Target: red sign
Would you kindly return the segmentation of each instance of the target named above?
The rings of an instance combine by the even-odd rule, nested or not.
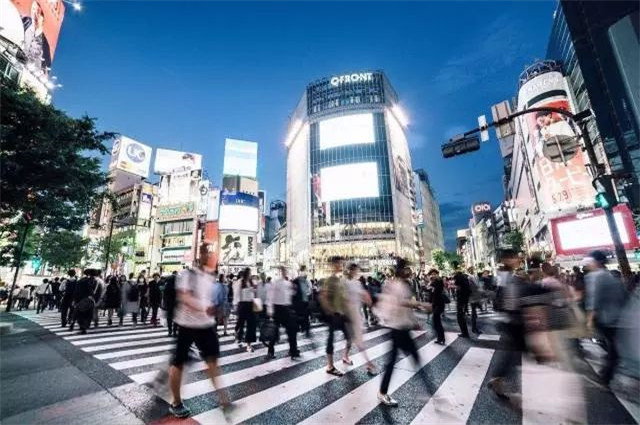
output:
[[[569,215],[549,220],[556,252],[560,256],[585,255],[594,250],[613,250],[614,248],[605,213],[603,209],[594,209],[594,210]],[[630,250],[640,247],[631,211],[625,203],[614,207],[614,216],[622,242],[626,250]]]
[[[212,269],[216,269],[218,267],[219,255],[219,230],[218,221],[209,221],[205,223],[204,232],[204,238],[203,242],[207,247],[207,252],[208,254],[207,259],[206,266]]]

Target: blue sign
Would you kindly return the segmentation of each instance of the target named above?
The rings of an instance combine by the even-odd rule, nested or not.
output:
[[[228,191],[223,191],[221,194],[221,205],[234,205],[251,207],[255,208],[259,208],[259,197],[249,194],[240,192]]]

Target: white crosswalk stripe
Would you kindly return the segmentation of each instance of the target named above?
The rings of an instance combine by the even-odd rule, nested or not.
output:
[[[307,425],[326,423],[334,425],[359,423],[369,415],[379,415],[382,408],[376,396],[382,380],[384,365],[392,348],[390,329],[374,328],[365,331],[363,337],[367,354],[380,370],[376,376],[368,376],[365,372],[366,359],[362,351],[352,354],[353,365],[342,368],[348,376],[341,378],[326,373],[324,338],[328,327],[321,325],[311,329],[315,341],[299,337],[298,344],[303,356],[297,361],[281,354],[289,350],[287,338],[283,335],[275,347],[276,359],[265,360],[266,348],[256,342],[255,352],[247,352],[234,343],[234,336],[219,337],[221,357],[217,360],[223,372],[219,378],[219,388],[226,388],[236,395],[234,409],[225,413],[216,403],[216,393],[205,373],[207,366],[204,361],[195,361],[186,365],[183,374],[182,397],[186,404],[193,403],[194,420],[202,424],[233,423],[300,423]],[[432,333],[423,330],[411,332],[417,344],[420,362],[416,366],[412,358],[401,355],[396,362],[388,392],[391,396],[407,391],[424,377],[428,379],[434,372],[417,375],[424,368],[439,371],[440,377],[433,394],[417,395],[418,404],[413,399],[411,414],[402,420],[413,425],[432,423],[460,424],[491,421],[492,412],[513,409],[493,397],[488,408],[486,394],[482,405],[478,406],[479,395],[488,392],[486,382],[491,376],[492,364],[501,341],[499,335],[483,334],[475,340],[458,338],[456,333],[447,332],[445,345],[435,344]],[[83,336],[59,327],[58,313],[48,312],[38,315],[28,312],[17,313],[37,323],[84,352],[126,375],[134,382],[141,385],[151,385],[168,366],[175,343],[165,327],[135,326],[128,320],[125,326],[93,329]],[[523,356],[517,379],[522,390],[522,406],[515,414],[515,423],[530,424],[586,422],[584,396],[576,376],[553,365],[539,365]],[[335,344],[336,360],[347,345],[341,334]],[[159,397],[169,402],[168,391],[159,391]],[[496,412],[496,423],[508,417]],[[323,403],[308,403],[319,398]]]

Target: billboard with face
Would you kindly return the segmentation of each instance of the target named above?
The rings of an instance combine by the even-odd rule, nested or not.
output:
[[[154,167],[154,172],[157,174],[172,174],[185,171],[200,170],[202,167],[202,156],[198,154],[164,149],[157,149]]]
[[[152,151],[152,148],[137,141],[124,136],[120,136],[114,141],[110,165],[110,169],[115,169],[124,171],[144,178],[148,177]]]
[[[2,35],[11,27],[11,35],[9,39],[21,47],[27,60],[27,65],[35,70],[39,70],[47,74],[52,63],[64,15],[65,7],[62,0],[13,0],[9,2],[2,0],[3,14],[15,22],[3,22]],[[14,30],[22,28],[22,33]]]
[[[234,265],[254,265],[256,262],[256,238],[254,235],[250,235],[234,233],[221,233],[220,238],[220,257],[219,262],[223,265],[227,266]]]

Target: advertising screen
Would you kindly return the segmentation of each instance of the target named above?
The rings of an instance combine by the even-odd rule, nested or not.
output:
[[[234,175],[248,177],[255,179],[257,174],[257,160],[258,144],[254,142],[226,138],[225,143],[225,150],[223,172],[224,175]]]
[[[21,47],[26,57],[27,63],[46,74],[52,63],[64,15],[65,7],[62,0],[2,0],[2,35]]]
[[[172,174],[178,172],[197,170],[202,169],[202,156],[198,154],[164,149],[157,149],[154,167],[154,172],[157,174]]]
[[[551,227],[557,255],[584,255],[595,249],[614,249],[606,218],[602,209],[597,209],[586,213],[579,213],[551,220]],[[638,240],[635,232],[635,228],[630,210],[624,204],[614,208],[614,217],[622,242],[627,250],[638,248]]]
[[[258,208],[239,205],[227,205],[223,204],[220,206],[219,221],[219,226],[221,230],[232,230],[254,232],[258,232],[259,217]]]
[[[216,269],[218,264],[220,251],[219,240],[218,222],[213,221],[205,222],[204,231],[204,243],[207,249],[207,253],[206,266],[212,269]]]
[[[365,114],[359,114],[349,115],[326,119],[319,122],[319,143],[320,149],[327,149],[341,146],[357,144],[370,144],[375,143],[373,115],[370,113]]]
[[[115,169],[124,171],[144,178],[148,177],[152,151],[152,148],[128,137],[124,136],[120,136],[114,143],[112,150],[112,156],[110,164],[110,169]]]
[[[379,192],[378,171],[376,162],[367,162],[365,163],[356,163],[323,168],[320,171],[320,180],[322,199],[324,202],[348,199],[374,197],[379,197]]]
[[[256,237],[252,235],[247,235],[227,232],[220,235],[220,253],[219,262],[223,265],[227,266],[232,265],[254,265],[256,262]]]

